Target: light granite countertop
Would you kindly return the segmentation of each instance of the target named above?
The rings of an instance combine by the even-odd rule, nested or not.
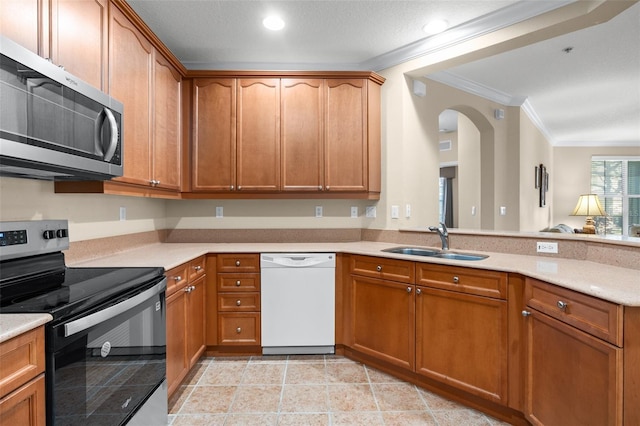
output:
[[[138,266],[161,266],[168,270],[199,256],[209,253],[311,252],[338,252],[391,258],[517,273],[551,283],[626,306],[640,306],[640,271],[588,261],[537,256],[531,256],[473,251],[475,253],[490,255],[487,259],[476,261],[461,261],[387,253],[380,250],[399,245],[394,243],[359,241],[361,242],[325,243],[160,243],[70,265],[87,267]]]
[[[48,314],[40,313],[34,314],[0,314],[0,343],[43,325],[52,320],[52,316]]]

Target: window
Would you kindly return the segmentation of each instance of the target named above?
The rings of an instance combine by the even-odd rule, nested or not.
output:
[[[640,226],[640,157],[592,157],[591,168],[591,191],[598,195],[608,216],[596,218],[596,232],[600,234],[619,235],[629,236],[632,227]]]

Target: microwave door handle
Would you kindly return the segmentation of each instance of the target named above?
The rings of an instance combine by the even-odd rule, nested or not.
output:
[[[111,135],[110,142],[106,153],[104,157],[104,161],[107,162],[111,161],[112,158],[115,153],[117,147],[118,137],[119,137],[118,132],[117,122],[113,114],[110,109],[104,107],[104,112],[108,121],[110,125]]]
[[[64,336],[68,337],[108,320],[143,303],[164,291],[166,287],[166,277],[162,281],[150,288],[135,296],[125,300],[117,304],[81,318],[70,322],[64,325]]]

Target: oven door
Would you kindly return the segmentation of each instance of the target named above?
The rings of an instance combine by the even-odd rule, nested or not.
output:
[[[50,327],[47,336],[47,416],[49,425],[125,425],[137,411],[146,404],[149,399],[164,400],[164,409],[155,410],[158,416],[157,424],[166,424],[167,419],[165,378],[166,374],[166,333],[165,300],[166,278],[154,283],[91,314]],[[163,389],[165,394],[160,397],[151,397]]]

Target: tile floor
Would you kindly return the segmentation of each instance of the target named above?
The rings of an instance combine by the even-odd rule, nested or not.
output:
[[[174,394],[169,404],[169,422],[170,426],[229,425],[368,425],[440,425],[482,425],[489,426],[506,424],[486,415],[440,397],[430,392],[343,357],[337,356],[270,356],[266,357],[224,358],[203,358],[193,369],[181,388]]]

